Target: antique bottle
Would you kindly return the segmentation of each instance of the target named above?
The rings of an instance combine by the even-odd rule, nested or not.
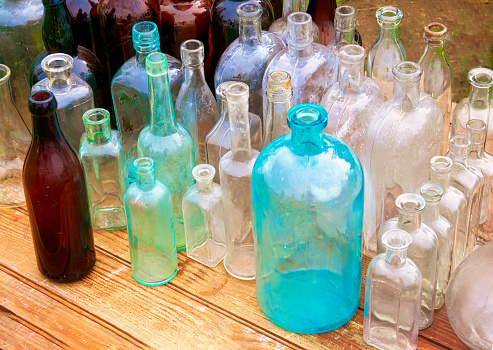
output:
[[[175,115],[168,78],[168,68],[166,55],[155,51],[146,57],[146,66],[149,82],[149,99],[150,123],[138,135],[137,150],[139,157],[151,157],[155,163],[155,177],[167,187],[171,194],[173,202],[174,226],[176,237],[176,246],[178,250],[184,250],[186,245],[184,231],[182,206],[183,196],[194,181],[192,170],[194,166],[193,140],[185,128],[176,122]]]
[[[352,6],[343,5],[336,8],[335,16],[334,20],[335,28],[335,33],[334,40],[327,45],[336,55],[338,57],[339,50],[346,45],[350,45],[355,44],[355,31],[356,17],[355,10]]]
[[[344,142],[353,150],[360,159],[362,159],[366,134],[367,129],[372,119],[376,117],[379,107],[383,104],[384,100],[382,91],[378,85],[373,79],[365,77],[364,73],[365,49],[358,45],[347,45],[340,48],[339,54],[339,59],[338,82],[331,87],[321,104],[328,112],[328,121],[326,129],[323,131]]]
[[[176,121],[183,126],[191,134],[194,146],[195,164],[205,163],[206,159],[206,149],[205,147],[206,137],[220,117],[220,112],[218,106],[210,89],[205,80],[204,69],[204,46],[200,41],[191,39],[183,42],[180,49],[182,61],[184,66],[184,77],[183,82],[176,100]]]
[[[77,75],[71,72],[74,60],[71,56],[61,53],[58,53],[49,55],[43,59],[41,65],[47,76],[47,77],[35,84],[32,89],[33,92],[46,90],[52,92],[56,99],[57,103],[57,114],[59,126],[70,145],[74,150],[79,150],[81,136],[85,131],[82,116],[86,111],[95,107],[93,97],[93,93],[91,87]]]
[[[33,130],[33,136],[30,148],[25,160],[23,170],[23,183],[38,268],[43,275],[54,282],[68,282],[78,280],[86,276],[95,264],[95,249],[84,175],[81,163],[75,152],[64,137],[59,126],[57,118],[57,103],[53,93],[46,91],[38,91],[31,95],[29,101],[29,108],[32,114]]]
[[[128,223],[128,231],[130,254],[132,269],[132,275],[138,283],[148,286],[155,286],[167,283],[177,274],[178,269],[174,225],[172,194],[164,184],[155,178],[155,164],[152,158],[136,158],[134,166],[136,173],[136,182],[132,183],[126,191],[124,200]]]
[[[379,349],[401,349],[410,350],[417,349],[422,290],[422,276],[420,270],[412,260],[408,258],[408,249],[412,242],[411,236],[405,231],[398,229],[393,229],[384,233],[382,237],[382,243],[385,247],[385,252],[374,257],[368,267],[366,279],[363,333],[363,338],[366,343]]]
[[[390,219],[382,225],[378,233],[377,253],[381,254],[385,252],[385,248],[382,238],[384,233],[390,230],[396,229],[400,229],[405,231],[411,235],[412,241],[408,248],[408,257],[414,262],[421,272],[423,282],[419,328],[424,329],[430,326],[433,320],[435,305],[435,295],[438,266],[438,239],[436,233],[429,226],[422,222],[422,214],[426,204],[424,199],[419,195],[412,193],[404,193],[397,197],[395,204],[399,213],[397,217]]]
[[[436,99],[442,111],[443,116],[444,130],[441,147],[441,154],[445,154],[447,151],[449,137],[452,108],[452,91],[451,87],[452,77],[452,71],[448,61],[444,46],[446,38],[447,27],[440,23],[431,23],[425,27],[424,37],[425,39],[425,48],[423,54],[418,62],[423,72],[420,88],[424,92]]]
[[[102,46],[101,38],[98,37],[99,31],[99,21],[97,17],[97,9],[99,1],[85,0],[66,0],[67,7],[70,14],[73,19],[73,33],[77,40],[77,44],[90,50],[100,58],[98,54],[98,50],[97,46]]]
[[[365,194],[365,249],[368,254],[374,254],[376,247],[376,234],[381,226],[387,219],[396,216],[395,200],[400,194],[414,191],[419,184],[427,180],[428,176],[429,161],[435,155],[439,154],[443,128],[443,122],[440,108],[436,101],[425,93],[420,93],[419,84],[422,69],[414,62],[400,62],[393,69],[394,81],[394,90],[392,99],[382,104],[368,127],[363,154],[363,167],[366,173]],[[411,156],[413,161],[409,161]]]
[[[214,166],[207,164],[200,164],[193,169],[193,175],[197,183],[189,188],[183,199],[183,209],[187,256],[209,267],[213,267],[219,264],[223,259],[226,252],[226,246],[223,216],[223,208],[221,187],[213,182],[215,171]]]
[[[6,65],[0,64],[0,165],[0,208],[21,206],[25,204],[25,198],[22,181],[22,169],[25,157],[29,147],[31,136],[23,119],[14,104],[12,99],[9,81],[11,77],[11,71]]]
[[[228,116],[228,105],[226,97],[226,90],[228,86],[234,83],[233,81],[221,83],[216,90],[216,97],[221,115],[220,119],[206,137],[206,146],[208,163],[216,169],[219,169],[219,163],[222,156],[223,156],[231,150],[230,123]],[[249,112],[249,125],[251,145],[252,148],[258,151],[262,150],[262,122],[259,116]],[[214,178],[214,183],[220,183],[219,171],[216,171]]]
[[[493,275],[491,271],[493,264],[493,241],[478,249],[465,259],[452,276],[447,293],[446,300],[447,314],[451,325],[454,331],[465,344],[472,349],[483,350],[489,350],[493,348],[493,304],[491,301],[491,292],[493,289]]]
[[[110,115],[108,111],[103,109],[92,109],[84,113],[82,117],[86,132],[82,135],[79,153],[86,180],[86,185],[89,198],[93,228],[110,230],[126,228],[126,219],[124,205],[125,182],[124,171],[124,155],[119,132],[110,128]]]
[[[452,136],[466,133],[466,125],[469,120],[474,119],[478,119],[484,121],[487,126],[487,135],[485,147],[485,152],[493,154],[493,122],[489,124],[489,119],[493,114],[493,104],[491,101],[491,92],[493,85],[493,70],[485,68],[475,68],[468,72],[468,79],[471,86],[470,91],[470,95],[459,102],[456,106],[453,113],[451,127],[451,134]]]
[[[435,309],[439,309],[445,304],[445,295],[450,277],[452,260],[452,252],[454,241],[454,233],[452,224],[440,214],[440,202],[444,192],[440,185],[430,182],[426,182],[419,187],[419,192],[425,200],[426,204],[422,214],[422,222],[429,226],[436,234],[438,241],[438,261],[436,281],[435,300]]]
[[[300,333],[321,333],[337,328],[348,322],[355,313],[360,302],[362,225],[363,221],[363,174],[360,163],[353,151],[343,143],[331,136],[323,133],[327,120],[327,113],[322,107],[312,104],[302,104],[293,107],[288,113],[288,125],[292,132],[276,139],[261,152],[255,164],[252,177],[254,217],[256,282],[257,300],[262,311],[275,324],[289,331]]]
[[[384,6],[376,11],[376,15],[379,28],[378,38],[369,50],[367,60],[367,76],[373,78],[380,86],[384,94],[385,100],[392,98],[394,77],[393,74],[393,68],[398,62],[406,60],[406,54],[404,48],[401,43],[399,37],[399,26],[403,14],[401,10],[395,7],[389,6]]]
[[[154,22],[141,22],[134,25],[133,30],[133,41],[136,55],[125,62],[115,75],[111,85],[111,91],[118,124],[122,139],[127,166],[127,183],[135,181],[135,174],[132,169],[132,164],[136,157],[138,136],[145,125],[149,124],[149,89],[148,76],[146,72],[145,62],[147,55],[160,50],[158,27]],[[167,55],[168,65],[168,74],[173,101],[175,101],[182,83],[182,65],[176,58]]]
[[[231,150],[222,157],[219,164],[220,179],[223,195],[224,221],[227,251],[224,260],[224,267],[229,274],[237,278],[247,280],[255,278],[255,268],[253,224],[251,175],[254,164],[259,152],[251,148],[248,107],[248,100],[249,88],[247,84],[240,82],[229,85],[226,91],[228,106],[228,114],[230,126]]]
[[[226,50],[221,57],[216,69],[215,78],[215,88],[224,81],[241,81],[249,85],[250,90],[249,105],[249,111],[259,116],[263,119],[263,100],[262,81],[265,70],[275,55],[285,48],[284,42],[276,34],[261,31],[261,22],[262,8],[256,1],[251,1],[240,4],[236,10],[239,18],[239,37]]]

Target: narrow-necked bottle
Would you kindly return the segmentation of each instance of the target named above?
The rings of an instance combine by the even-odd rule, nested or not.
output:
[[[125,179],[124,174],[125,166],[121,138],[119,132],[110,128],[110,115],[108,111],[100,108],[86,111],[82,117],[86,132],[82,135],[79,153],[85,174],[87,190],[89,198],[93,228],[110,230],[126,228],[126,220],[124,208]]]
[[[344,45],[349,45],[356,44],[355,39],[355,32],[356,18],[355,9],[352,7],[347,5],[343,5],[336,8],[335,16],[334,20],[335,30],[334,40],[327,45],[335,54],[337,58],[339,51]]]
[[[155,286],[167,283],[177,274],[178,269],[175,239],[172,195],[169,189],[161,182],[155,178],[155,164],[152,159],[143,157],[135,160],[133,166],[136,172],[136,181],[130,185],[125,194],[125,207],[128,223],[128,231],[130,254],[132,269],[132,275],[137,282],[149,286]]]
[[[82,119],[84,112],[95,107],[92,88],[85,81],[72,71],[74,59],[68,54],[58,53],[49,55],[43,59],[41,64],[43,69],[47,75],[47,77],[35,84],[32,89],[33,92],[46,90],[52,92],[57,101],[57,116],[59,125],[65,137],[74,150],[79,150],[81,136],[85,131]]]
[[[228,104],[228,114],[230,126],[231,150],[222,157],[219,164],[220,178],[223,195],[224,219],[227,251],[224,260],[224,266],[228,273],[237,278],[248,280],[255,279],[255,267],[253,225],[252,196],[251,177],[254,164],[259,152],[251,148],[248,108],[248,100],[249,88],[247,84],[239,82],[228,86],[226,93]]]
[[[206,137],[220,117],[220,112],[214,98],[214,96],[206,82],[204,71],[204,47],[203,43],[197,40],[188,40],[182,43],[180,50],[182,60],[184,67],[184,79],[176,101],[176,120],[191,134],[194,145],[195,164],[200,164],[206,162]]]
[[[140,133],[138,138],[137,151],[139,157],[151,157],[155,163],[155,177],[167,187],[171,193],[173,202],[174,226],[176,237],[176,246],[178,250],[184,250],[186,245],[184,232],[182,206],[183,196],[194,181],[192,171],[194,164],[193,142],[191,137],[184,127],[176,122],[175,115],[168,78],[168,68],[166,55],[155,51],[146,57],[146,66],[149,82],[149,99],[150,123]]]
[[[424,27],[424,31],[425,47],[424,51],[418,63],[423,71],[421,82],[421,90],[436,99],[442,111],[444,127],[444,132],[442,137],[441,154],[445,154],[447,150],[450,131],[450,125],[452,110],[452,91],[451,87],[452,79],[452,71],[448,61],[444,46],[446,39],[447,27],[440,23],[432,23]]]
[[[403,14],[401,10],[395,7],[389,6],[384,6],[376,11],[376,15],[379,28],[379,33],[377,39],[368,52],[367,65],[367,76],[373,78],[380,86],[384,94],[385,100],[391,99],[393,91],[392,85],[394,80],[393,68],[398,62],[406,60],[406,54],[399,38],[399,26]]]
[[[84,175],[81,163],[76,153],[69,144],[62,133],[57,120],[57,104],[54,95],[46,90],[33,93],[29,100],[29,107],[32,114],[33,126],[33,136],[30,148],[25,160],[23,171],[23,182],[38,268],[40,272],[52,281],[61,282],[68,282],[78,280],[86,276],[95,264],[95,252],[92,228]]]

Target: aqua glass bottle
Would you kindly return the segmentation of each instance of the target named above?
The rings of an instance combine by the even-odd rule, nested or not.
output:
[[[334,20],[334,25],[335,29],[334,40],[327,45],[335,54],[338,57],[339,50],[345,45],[349,45],[356,44],[355,39],[355,32],[356,18],[355,9],[352,7],[347,5],[343,5],[336,8]]]
[[[252,177],[255,243],[256,288],[257,298],[260,308],[273,323],[289,331],[308,334],[325,332],[340,327],[351,319],[358,307],[360,300],[364,180],[361,165],[355,154],[346,144],[323,132],[327,122],[327,113],[322,107],[312,104],[302,104],[293,107],[288,113],[288,125],[292,132],[276,139],[263,150],[256,161]]]
[[[155,178],[155,164],[152,159],[143,157],[135,160],[134,165],[136,173],[136,182],[130,185],[125,194],[125,207],[128,223],[128,231],[130,254],[132,269],[132,275],[137,282],[149,286],[155,286],[167,283],[177,274],[178,269],[174,225],[172,194],[166,186]]]
[[[166,55],[155,51],[146,57],[146,66],[149,82],[149,99],[150,123],[139,134],[137,145],[138,157],[151,157],[155,163],[155,177],[167,187],[171,193],[173,202],[174,226],[176,237],[176,246],[178,250],[184,250],[186,244],[184,232],[182,205],[183,197],[187,191],[194,183],[192,172],[194,165],[193,140],[185,128],[176,122],[175,115],[168,78],[168,69]]]
[[[125,179],[124,174],[124,156],[119,132],[110,128],[110,115],[108,111],[103,109],[92,109],[84,113],[82,117],[86,132],[82,135],[79,154],[84,171],[91,212],[93,229],[103,229],[107,230],[122,229],[126,227],[126,220],[124,208]]]
[[[139,22],[133,26],[133,44],[137,55],[125,62],[116,73],[111,84],[111,92],[118,125],[122,140],[128,171],[127,185],[135,180],[135,174],[131,167],[136,157],[138,135],[149,122],[149,89],[148,76],[146,72],[145,59],[151,53],[160,51],[160,46],[158,28],[154,22]],[[176,59],[167,55],[168,65],[168,74],[173,101],[176,100],[182,81],[182,64]]]

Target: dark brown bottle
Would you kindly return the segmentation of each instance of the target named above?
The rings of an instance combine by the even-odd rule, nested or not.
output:
[[[29,99],[29,108],[32,115],[33,127],[33,135],[32,142],[24,163],[23,172],[23,182],[26,201],[34,243],[38,267],[41,273],[50,279],[57,282],[68,282],[78,280],[86,276],[95,264],[95,253],[84,174],[81,163],[77,155],[71,148],[61,132],[57,119],[56,113],[57,103],[52,93],[45,91],[40,91],[32,94]]]

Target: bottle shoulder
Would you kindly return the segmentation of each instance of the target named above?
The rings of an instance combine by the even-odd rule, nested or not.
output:
[[[125,192],[124,199],[126,206],[130,207],[134,206],[141,207],[143,206],[147,208],[159,206],[170,207],[172,206],[172,199],[171,194],[167,186],[158,180],[155,180],[155,185],[151,188],[146,190],[142,190],[136,183],[132,183]],[[172,215],[172,212],[169,214]]]
[[[81,140],[80,144],[79,155],[82,161],[86,157],[91,157],[119,158],[123,156],[122,144],[121,137],[119,132],[115,130],[111,130],[111,137],[109,141],[104,144],[99,145],[95,144],[92,144],[87,141],[86,132],[81,136]]]
[[[422,276],[419,269],[411,259],[407,258],[405,264],[396,266],[387,263],[385,253],[376,256],[370,263],[368,270],[368,278],[371,286],[371,281],[382,281],[390,284],[399,289],[404,289],[408,290],[414,288],[417,293],[421,290],[422,282]]]

